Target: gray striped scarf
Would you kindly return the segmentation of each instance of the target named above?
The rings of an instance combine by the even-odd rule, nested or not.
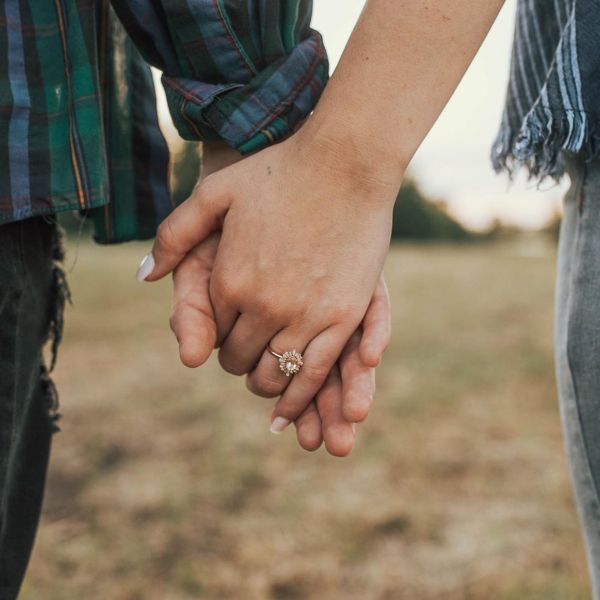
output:
[[[564,153],[578,153],[589,159],[597,157],[600,152],[600,0],[519,0],[508,93],[500,131],[492,149],[492,160],[496,170],[512,170],[521,165],[526,166],[532,176],[543,177],[548,175],[557,178],[564,172]]]

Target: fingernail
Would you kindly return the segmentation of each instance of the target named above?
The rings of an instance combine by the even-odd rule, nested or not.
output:
[[[148,253],[142,260],[138,269],[136,276],[138,282],[143,282],[153,271],[155,266],[155,262],[153,257],[151,253]]]
[[[356,423],[352,423],[351,425],[353,433],[356,433]]]
[[[290,424],[290,420],[283,417],[277,417],[272,421],[270,429],[271,433],[275,434],[279,434]]]

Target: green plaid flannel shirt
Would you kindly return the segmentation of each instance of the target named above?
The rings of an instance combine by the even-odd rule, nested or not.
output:
[[[160,69],[171,115],[180,135],[187,140],[222,140],[245,154],[283,138],[313,109],[329,76],[327,58],[320,35],[310,28],[311,0],[4,0],[0,6],[0,223],[71,210],[89,211],[95,221],[97,242],[108,243],[152,237],[158,224],[172,208],[168,187],[168,150],[158,125],[153,84],[148,63]]]

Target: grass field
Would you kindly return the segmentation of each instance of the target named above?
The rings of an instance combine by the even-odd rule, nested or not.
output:
[[[138,285],[133,276],[145,245],[101,249],[82,242],[70,278],[76,302],[67,314],[67,329],[55,378],[61,391],[62,429],[55,442],[43,519],[22,599],[27,600],[341,599],[382,600],[575,600],[589,598],[582,548],[562,450],[551,356],[554,249],[549,245],[520,242],[477,246],[402,246],[394,249],[386,267],[394,305],[394,341],[379,372],[378,396],[370,418],[359,428],[358,443],[351,457],[342,460],[299,450],[291,430],[276,438],[267,431],[271,402],[250,396],[241,380],[222,373],[215,360],[195,372],[178,365],[175,342],[168,328],[169,283]],[[67,264],[76,258],[72,245]]]

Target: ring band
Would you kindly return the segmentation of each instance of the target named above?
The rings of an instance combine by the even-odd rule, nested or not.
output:
[[[279,369],[288,377],[298,373],[303,365],[303,359],[302,354],[293,349],[293,350],[284,352],[283,354],[279,354],[272,350],[270,346],[267,346],[267,349],[272,355],[278,359],[279,365]]]

